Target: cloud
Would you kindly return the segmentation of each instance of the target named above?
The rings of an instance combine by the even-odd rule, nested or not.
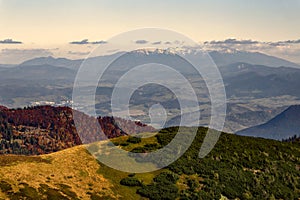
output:
[[[300,39],[296,40],[288,40],[284,41],[272,42],[267,43],[273,46],[284,46],[290,44],[300,44]]]
[[[75,41],[69,43],[71,44],[79,44],[77,45],[89,44],[88,39],[84,39],[80,41]]]
[[[212,40],[214,41],[207,41],[203,43],[206,45],[258,45],[260,46],[265,45],[278,46],[282,46],[294,44],[300,44],[300,39],[296,40],[277,41],[275,42],[265,42],[250,40],[243,40],[231,39],[227,39],[222,41],[218,41]]]
[[[89,40],[87,39],[83,39],[85,40],[77,41],[70,42],[70,44],[82,45],[91,44],[105,44],[108,42],[106,41],[102,41],[104,40],[98,41],[89,42]]]
[[[298,40],[273,41],[269,42],[261,41],[246,40],[226,39],[228,40],[218,41],[208,41],[203,43],[205,49],[209,51],[216,50],[227,50],[229,49],[241,51],[255,52],[259,52],[278,57],[297,63],[300,63],[300,57],[299,59],[300,51],[300,39]]]
[[[83,56],[90,54],[90,52],[80,52],[68,51],[68,54],[72,55],[76,55]]]
[[[0,44],[21,44],[23,43],[19,41],[15,41],[12,39],[3,39],[5,40],[0,40]]]
[[[269,51],[273,52],[277,51],[280,52],[284,50],[287,51],[291,51],[289,50],[297,48],[299,47],[296,47],[300,45],[300,39],[298,40],[288,40],[284,41],[268,42],[259,41],[247,40],[225,39],[227,40],[219,41],[210,41],[204,42],[205,47],[208,49],[233,49],[245,51]]]
[[[160,41],[156,41],[158,42],[153,42],[152,45],[159,45],[163,42]]]
[[[103,40],[99,41],[91,42],[91,44],[107,44],[107,41],[104,41]]]
[[[173,44],[178,45],[183,45],[184,43],[184,41],[175,40],[174,42],[166,41],[165,42],[161,41],[157,41],[152,43],[152,45],[158,45],[162,44],[169,45]]]
[[[300,39],[296,40],[290,40],[284,41],[285,43],[292,44],[299,44],[300,43]]]
[[[138,40],[134,42],[137,44],[147,44],[149,42],[146,40]]]
[[[207,43],[212,44],[256,44],[260,42],[256,41],[250,40],[245,40],[229,39],[225,39],[227,40],[219,41],[215,41],[205,42],[207,45]]]

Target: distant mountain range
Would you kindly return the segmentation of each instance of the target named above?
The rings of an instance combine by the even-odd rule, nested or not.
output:
[[[277,68],[261,65],[255,65],[239,62],[221,66],[220,70],[226,85],[227,96],[244,96],[254,91],[256,96],[261,97],[265,97],[283,95],[287,95],[300,96],[300,92],[298,89],[297,85],[300,85],[300,69],[288,67],[275,67]],[[1,68],[0,80],[1,78],[3,85],[12,82],[9,80],[14,80],[15,83],[29,80],[41,85],[60,83],[65,83],[72,84],[75,78],[77,70],[80,64],[80,61],[72,61],[64,59],[45,58],[38,58],[38,59],[26,62],[27,64],[31,63],[31,65],[25,65],[24,63],[16,67],[8,68]],[[171,55],[167,58],[169,61],[163,56],[153,55],[147,58],[156,60],[163,59],[162,62],[176,65],[175,68],[182,69],[182,73],[193,74],[194,70],[179,59]],[[134,65],[126,58],[113,66],[113,73],[105,76],[108,81],[112,81],[117,74],[122,74],[123,70],[120,66],[118,73],[118,67],[127,62],[128,66]],[[98,57],[91,63],[95,63],[95,67],[97,67],[96,63],[100,62],[105,57]],[[62,63],[68,63],[68,67],[67,67]],[[48,63],[52,63],[54,65],[49,65]],[[141,57],[142,61],[145,58]],[[176,62],[172,61],[173,58]],[[43,65],[42,62],[46,62]]]
[[[232,51],[234,52],[218,51],[211,51],[209,54],[220,69],[224,79],[228,78],[238,84],[246,77],[250,81],[255,81],[251,79],[258,79],[262,76],[270,76],[263,79],[266,81],[273,81],[273,75],[280,76],[279,78],[295,78],[288,81],[296,81],[300,70],[294,70],[294,68],[300,68],[300,66],[296,64],[283,59],[256,52]],[[90,69],[96,69],[103,66],[100,64],[105,63],[113,57],[117,57],[124,53],[120,52],[115,54],[95,57],[84,60],[71,60],[64,58],[42,57],[26,61],[15,67],[4,68],[0,66],[1,73],[0,77],[2,80],[7,79],[30,79],[34,80],[39,79],[53,79],[51,80],[64,79],[72,82],[75,78],[76,72],[80,66],[84,61],[86,66],[92,67]],[[183,60],[176,56],[176,52],[161,51],[139,50],[138,51],[127,53],[113,63],[111,67],[112,75],[121,74],[138,65],[144,64],[148,62],[155,62],[170,65],[184,74],[196,74],[195,70]],[[197,59],[200,55],[197,51],[188,52],[188,53],[191,58]],[[257,77],[253,77],[253,73],[256,73]],[[177,52],[182,53],[187,54],[187,52]],[[231,78],[235,76],[235,80]],[[280,69],[274,69],[274,67],[278,68]],[[283,74],[287,76],[282,77]]]
[[[248,63],[254,65],[264,65],[274,67],[279,67],[283,66],[288,67],[300,68],[300,65],[286,60],[284,59],[268,55],[258,52],[254,52],[240,51],[234,50],[236,51],[207,51],[212,58],[215,63],[219,66],[229,65],[230,64],[240,62]],[[78,69],[82,63],[84,59],[72,60],[64,58],[55,58],[50,56],[48,57],[42,57],[31,59],[20,64],[24,66],[35,65],[46,65],[44,64],[60,67],[64,67],[74,69]],[[171,52],[165,51],[154,51],[154,54],[171,54],[175,55],[177,53],[180,55],[181,53],[186,54],[192,54],[196,56],[198,54],[197,50],[189,51],[189,48],[184,50],[179,50],[176,53],[176,50],[172,50]],[[93,60],[97,62],[101,62],[101,60],[112,56],[120,55],[124,52],[120,52],[110,55],[100,56],[87,59],[89,60]],[[153,55],[153,50],[149,51],[145,50],[136,51],[136,54],[143,55],[149,55],[151,52]]]
[[[233,51],[235,52],[213,51],[209,53],[219,67],[225,83],[227,96],[238,96],[242,97],[251,95],[258,98],[282,95],[288,95],[300,97],[300,92],[297,87],[300,83],[300,66],[294,63],[278,58],[260,53],[255,52]],[[21,80],[29,80],[33,81],[38,80],[41,85],[48,80],[59,83],[63,82],[72,84],[76,76],[76,72],[84,60],[71,60],[63,58],[43,57],[26,61],[17,67],[1,69],[0,80],[7,80],[12,79],[16,81]],[[191,76],[197,72],[183,60],[176,56],[174,52],[167,53],[167,51],[139,51],[128,53],[123,56],[112,64],[108,73],[102,77],[109,83],[114,83],[119,76],[135,66],[150,62],[156,62],[171,66],[178,70],[182,73]],[[102,67],[100,63],[105,63],[113,57],[119,56],[120,53],[105,56],[101,56],[87,59],[84,63],[96,71],[97,68]],[[197,58],[198,54],[196,50],[195,52],[190,52],[190,56]],[[86,77],[88,81],[92,77]],[[47,84],[52,84],[48,81]]]
[[[73,69],[78,69],[82,62],[82,60],[72,60],[64,58],[55,58],[51,56],[47,57],[42,57],[31,59],[20,64],[22,66],[45,65],[50,65],[59,67],[63,67]]]
[[[237,132],[236,134],[246,136],[260,137],[265,138],[278,140],[287,139],[296,135],[296,136],[300,136],[300,105],[293,105],[288,108],[284,111],[269,121],[263,124],[242,130]]]

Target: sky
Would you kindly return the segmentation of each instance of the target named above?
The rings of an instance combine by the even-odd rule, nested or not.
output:
[[[69,57],[74,57],[81,48],[68,44],[73,41],[81,41],[85,39],[92,41],[105,41],[117,34],[139,28],[150,27],[162,28],[174,30],[200,42],[216,40],[221,41],[230,38],[235,38],[241,40],[246,40],[250,39],[256,41],[272,42],[300,39],[300,0],[205,0],[92,0],[0,0],[0,50],[8,55],[8,49],[15,50],[41,50],[45,54],[54,54],[58,56],[66,56],[62,49],[66,52],[71,53]],[[26,57],[14,61],[0,55],[0,63],[7,62],[18,62]],[[83,54],[89,50],[84,49]],[[10,38],[13,42],[6,41]]]

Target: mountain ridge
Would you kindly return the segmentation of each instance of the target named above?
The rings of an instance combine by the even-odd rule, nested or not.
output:
[[[299,122],[300,116],[300,105],[294,105],[289,107],[278,115],[272,119],[265,123],[257,126],[252,127],[236,132],[237,135],[247,136],[260,137],[270,139],[280,140],[287,139],[294,136],[299,136],[300,134],[300,120]]]
[[[207,50],[206,52],[209,54],[217,65],[217,66],[221,66],[230,64],[238,62],[244,62],[255,65],[265,65],[274,67],[287,66],[287,67],[300,68],[300,65],[284,59],[258,52],[242,51],[237,50],[228,52],[228,51]],[[75,59],[75,60],[64,58],[55,58],[51,56],[47,57],[41,57],[28,60],[19,65],[39,65],[46,64],[74,69],[78,69],[84,60],[85,59]],[[149,55],[150,53],[163,54],[169,53],[173,55],[179,54],[183,54],[197,55],[197,52],[202,51],[198,49],[192,48],[172,48],[168,49],[139,49],[132,52],[132,53]],[[122,54],[122,52],[116,52],[116,53],[88,58],[93,60],[115,55],[118,54]]]
[[[155,130],[155,129],[139,122],[110,117],[99,117],[95,118],[67,107],[37,106],[35,107],[29,107],[22,109],[8,109],[4,107],[0,107],[0,154],[4,154],[11,153],[15,154],[36,155],[54,152],[82,144],[92,143],[93,142],[125,135],[143,132],[150,132]],[[75,127],[74,117],[73,119],[75,113],[77,119]]]

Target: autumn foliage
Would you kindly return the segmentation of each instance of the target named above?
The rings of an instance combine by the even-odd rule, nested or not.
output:
[[[0,108],[0,154],[4,154],[8,153],[32,155],[50,153],[78,145],[85,144],[97,141],[135,133],[154,131],[154,128],[141,123],[123,119],[110,117],[99,117],[97,118],[89,116],[81,112],[75,111],[67,107],[57,107],[47,106],[29,107],[22,109],[8,109],[2,106]]]

